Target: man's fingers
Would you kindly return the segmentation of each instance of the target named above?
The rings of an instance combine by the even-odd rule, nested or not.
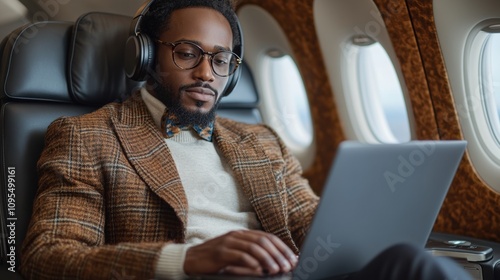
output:
[[[277,266],[276,269],[273,269],[269,272],[272,274],[280,272],[287,272],[291,270],[292,266],[292,265],[283,254],[279,248],[277,248],[277,245],[271,240],[269,236],[260,236],[256,241],[256,243],[260,245],[273,259]]]
[[[225,242],[227,247],[233,250],[226,256],[229,263],[242,267],[256,268],[253,265],[252,259],[257,261],[262,270],[270,274],[275,274],[281,272],[281,265],[275,260],[280,258],[274,254],[280,253],[269,240],[264,240],[258,241],[259,238],[253,238],[248,236],[239,234],[228,234],[230,235]]]
[[[286,259],[291,266],[292,269],[297,265],[298,261],[298,259],[294,252],[285,244],[277,237],[271,234],[270,239],[274,244],[276,247]]]
[[[240,246],[249,246],[239,248],[247,252],[262,262],[264,268],[271,274],[275,274],[281,272],[287,272],[291,270],[295,267],[297,261],[295,256],[291,250],[278,238],[274,235],[259,231],[238,231],[229,234],[236,238],[247,241],[247,243],[241,243]]]
[[[278,238],[271,234],[260,231],[248,230],[243,231],[234,231],[207,241],[204,243],[191,247],[186,253],[186,258],[184,264],[184,270],[186,274],[211,274],[216,273],[222,269],[227,268],[227,273],[236,274],[259,275],[285,273],[290,271],[295,267],[297,260],[292,251]]]

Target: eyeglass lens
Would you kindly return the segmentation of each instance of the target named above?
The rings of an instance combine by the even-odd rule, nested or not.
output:
[[[183,69],[190,69],[194,68],[199,65],[203,57],[203,50],[197,46],[188,42],[184,42],[175,46],[173,50],[173,55],[174,63],[179,67]],[[211,65],[213,70],[217,75],[222,76],[228,76],[232,74],[236,69],[237,63],[237,58],[233,52],[227,51],[221,51],[215,53],[211,55]]]

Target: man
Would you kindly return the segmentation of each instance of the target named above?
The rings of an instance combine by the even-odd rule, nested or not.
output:
[[[273,131],[263,125],[248,125],[215,117],[215,110],[239,59],[231,52],[236,42],[234,17],[229,1],[196,0],[192,1],[154,1],[145,17],[142,30],[156,43],[155,71],[149,82],[158,84],[152,89],[142,89],[123,103],[112,103],[86,116],[58,119],[48,128],[45,147],[39,162],[40,183],[31,223],[22,251],[21,271],[26,278],[56,279],[60,278],[83,279],[111,279],[118,276],[136,279],[180,279],[188,275],[209,274],[270,275],[290,272],[297,263],[297,255],[319,200],[301,174],[300,165]],[[402,246],[385,252],[355,277],[364,278],[410,279],[408,275],[420,277],[423,270],[431,270],[436,279],[452,276],[448,269],[457,267],[450,264],[442,265],[412,248]]]

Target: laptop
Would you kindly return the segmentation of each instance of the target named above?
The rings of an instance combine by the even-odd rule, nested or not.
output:
[[[268,279],[292,279],[309,280],[338,278],[360,270],[378,254],[387,248],[398,243],[405,243],[424,248],[438,214],[466,147],[466,141],[415,141],[399,144],[369,144],[351,141],[341,142],[321,196],[319,205],[301,250],[298,264],[291,275],[282,275]],[[261,278],[224,276],[196,277],[196,279],[263,279]]]

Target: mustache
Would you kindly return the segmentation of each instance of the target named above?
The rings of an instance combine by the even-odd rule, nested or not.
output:
[[[201,82],[195,82],[197,83],[187,84],[189,85],[184,85],[179,88],[179,92],[181,92],[187,89],[191,88],[195,88],[199,87],[206,88],[210,90],[215,93],[215,98],[217,98],[219,94],[217,90],[213,88],[210,84]]]

